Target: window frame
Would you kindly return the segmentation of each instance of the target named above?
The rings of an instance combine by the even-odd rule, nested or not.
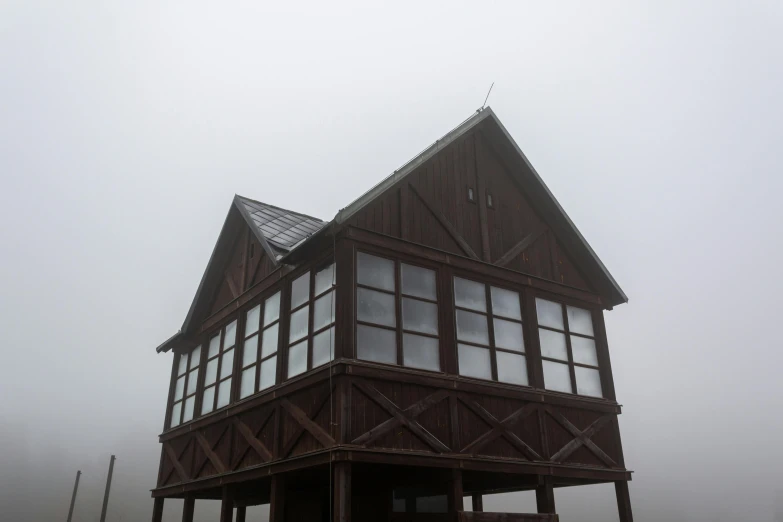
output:
[[[199,386],[203,372],[202,357],[203,345],[198,344],[186,352],[177,353],[173,365],[173,377],[171,387],[171,396],[170,405],[167,415],[167,420],[166,425],[168,429],[172,429],[181,426],[194,420],[198,416],[199,408]],[[193,416],[187,421],[183,421],[184,414],[185,410],[184,406],[188,398],[193,397],[194,405]],[[197,370],[195,390],[191,395],[187,392],[190,379],[190,375],[193,370]],[[176,399],[176,389],[178,380],[182,377],[186,378],[183,382],[183,394],[181,399]],[[179,420],[176,425],[172,425],[174,407],[180,403]],[[183,375],[179,373],[180,362],[183,355],[187,355],[188,359]],[[193,352],[198,349],[200,350],[198,360],[195,366],[192,365],[193,361]]]
[[[206,335],[202,347],[202,362],[204,370],[199,381],[198,415],[194,414],[194,418],[206,416],[230,406],[235,402],[236,393],[235,389],[237,383],[234,379],[236,373],[237,357],[239,350],[239,343],[240,328],[244,328],[244,323],[240,319],[240,314],[231,316],[219,326]],[[218,394],[221,383],[230,379],[232,380],[229,387],[229,399],[226,405],[217,407]],[[224,352],[234,349],[231,373],[226,378],[220,378],[223,367]],[[215,388],[212,410],[203,413],[203,404],[204,394],[207,388]],[[207,366],[211,360],[217,360],[216,377],[215,382],[208,385],[206,384]],[[236,323],[234,344],[227,351],[225,345],[226,329],[232,323]],[[216,333],[220,336],[220,343],[217,356],[209,357],[209,346]]]
[[[238,322],[238,335],[241,341],[236,357],[237,361],[235,364],[237,377],[235,402],[243,401],[252,397],[259,393],[265,392],[275,387],[281,383],[279,374],[280,360],[283,344],[283,331],[284,315],[283,308],[285,296],[282,286],[276,286],[264,291],[262,295],[254,299],[249,306],[244,307],[237,318]],[[275,367],[275,382],[270,386],[260,389],[260,372],[262,363],[274,357],[278,357]],[[263,333],[277,324],[278,332],[277,345],[274,352],[266,357],[262,357],[263,341]],[[254,391],[245,397],[241,397],[242,374],[245,370],[255,366]],[[267,325],[263,324],[267,301],[272,298],[275,294],[279,294],[278,308],[278,318]],[[258,337],[256,348],[256,358],[253,363],[243,366],[246,342],[254,336]],[[258,329],[249,335],[245,335],[248,314],[255,306],[259,306],[259,322]]]

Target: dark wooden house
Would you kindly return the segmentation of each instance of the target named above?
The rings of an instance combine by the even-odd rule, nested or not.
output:
[[[490,108],[479,111],[327,222],[236,195],[181,331],[156,349],[174,353],[157,486],[153,490],[153,522],[160,522],[165,498],[185,498],[184,521],[192,520],[194,499],[222,499],[221,521],[244,520],[246,506],[269,503],[271,521],[502,521],[555,520],[556,488],[613,482],[621,521],[632,521],[628,485],[631,475],[624,462],[618,420],[621,409],[616,399],[602,312],[628,300]],[[483,494],[523,490],[535,490],[539,514],[482,513]],[[463,510],[463,496],[472,496],[472,509]]]

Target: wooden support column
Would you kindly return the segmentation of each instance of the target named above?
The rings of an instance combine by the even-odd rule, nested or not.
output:
[[[628,481],[615,481],[615,488],[620,522],[633,522],[633,518],[628,485]]]
[[[162,522],[163,511],[164,503],[164,497],[155,497],[154,500],[152,518],[152,522]]]
[[[450,474],[448,488],[448,513],[456,515],[457,512],[463,511],[463,492],[462,471],[459,469],[453,469],[449,471]]]
[[[553,482],[551,477],[543,477],[540,482],[540,484],[536,489],[537,512],[541,514],[552,514],[556,513],[554,493]]]
[[[281,475],[273,475],[271,479],[270,496],[269,522],[283,522],[285,514],[285,478]]]
[[[475,512],[483,512],[483,498],[482,494],[478,493],[474,493],[472,496],[472,510]]]
[[[195,498],[191,496],[186,496],[184,500],[182,518],[182,522],[193,522],[194,514]]]
[[[351,462],[336,462],[333,467],[334,479],[334,499],[333,503],[334,509],[333,522],[351,522],[351,506],[352,502],[351,481]]]
[[[233,496],[231,491],[228,486],[223,486],[222,493],[222,497],[220,513],[220,522],[232,522],[233,516]]]
[[[246,516],[246,507],[244,506],[237,506],[236,511],[236,522],[245,522]]]

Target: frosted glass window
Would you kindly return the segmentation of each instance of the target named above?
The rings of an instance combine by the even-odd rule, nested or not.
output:
[[[187,422],[192,420],[193,416],[195,400],[195,395],[185,400],[183,414],[183,422]]]
[[[280,292],[277,292],[272,296],[265,301],[264,310],[264,326],[268,325],[275,321],[279,318],[280,306]]]
[[[202,400],[201,415],[211,412],[213,410],[215,391],[216,387],[213,386],[205,389],[203,395]]]
[[[220,347],[220,333],[211,338],[210,341],[208,353],[208,357],[211,358],[215,356],[219,353]]]
[[[208,362],[205,377],[205,385],[213,384],[216,380],[217,376],[217,371],[218,361],[219,360],[215,359]]]
[[[334,285],[334,264],[331,264],[326,268],[320,271],[316,274],[315,283],[315,295],[319,295]]]
[[[274,325],[269,327],[263,332],[261,357],[265,358],[277,351],[278,345],[278,340],[279,324]]]
[[[245,337],[246,337],[258,331],[259,327],[260,313],[260,305],[259,304],[246,313],[245,333]]]
[[[562,330],[564,329],[563,321],[562,304],[557,303],[539,298],[536,298],[536,307],[538,324],[541,326],[545,326]]]
[[[301,374],[307,370],[307,339],[289,348],[288,359],[288,378]]]
[[[313,329],[317,330],[334,322],[335,302],[335,292],[330,292],[317,299],[314,306],[314,320]]]
[[[528,379],[526,361],[525,357],[522,355],[513,354],[501,351],[496,352],[497,360],[497,365],[498,381],[514,384],[523,385],[528,385]]]
[[[185,374],[187,370],[188,360],[188,355],[189,354],[185,353],[179,355],[179,362],[177,375],[181,375]]]
[[[256,366],[253,366],[242,371],[241,377],[240,388],[240,398],[244,398],[249,396],[253,394],[255,390],[255,386]]]
[[[190,367],[191,369],[199,366],[200,362],[200,358],[201,346],[198,346],[192,350],[190,357]]]
[[[436,335],[438,335],[437,304],[408,298],[402,298],[403,329]]]
[[[486,303],[485,285],[477,282],[455,277],[454,282],[455,304],[460,307],[485,312],[487,308]]]
[[[456,312],[457,336],[459,340],[481,344],[488,345],[489,343],[487,320],[487,316],[457,309]]]
[[[394,291],[395,287],[394,266],[394,261],[386,259],[359,252],[357,255],[357,283],[389,291]]]
[[[523,328],[521,323],[514,322],[496,318],[494,320],[494,335],[496,347],[520,352],[524,352]]]
[[[458,344],[458,353],[459,371],[460,375],[484,379],[492,379],[490,355],[490,350],[486,348],[481,348],[463,344]]]
[[[170,426],[173,427],[180,425],[180,419],[182,403],[178,402],[178,403],[174,404],[172,408]]]
[[[541,355],[544,357],[548,357],[560,360],[567,361],[568,359],[565,334],[544,329],[539,329],[539,335],[541,351]]]
[[[595,397],[602,397],[602,388],[599,370],[591,368],[587,368],[579,366],[575,366],[575,371],[577,394]]]
[[[520,298],[518,293],[505,289],[495,287],[491,287],[492,311],[494,315],[518,320],[522,320],[520,304]]]
[[[308,332],[309,306],[306,306],[291,314],[290,319],[290,323],[289,342],[293,342],[306,336]]]
[[[184,396],[185,376],[181,376],[183,377],[178,378],[176,382],[175,393],[175,400],[180,400]]]
[[[310,282],[310,273],[306,272],[292,283],[291,292],[291,309],[293,309],[309,300]]]
[[[189,395],[195,394],[196,390],[196,387],[198,379],[198,369],[193,369],[195,370],[190,371],[188,376],[187,393]]]
[[[276,381],[277,356],[273,356],[261,363],[260,370],[260,377],[259,390],[265,389],[274,385]]]
[[[435,272],[432,270],[402,263],[401,266],[401,289],[403,294],[419,297],[432,300],[436,300],[436,281]]]
[[[594,366],[598,366],[598,362],[597,357],[595,341],[592,339],[572,335],[571,337],[570,335],[573,358],[573,362]]]
[[[590,311],[585,309],[569,306],[567,306],[568,326],[570,332],[577,333],[590,336],[594,336],[592,320],[592,315]]]
[[[237,325],[236,321],[232,321],[226,328],[225,333],[225,338],[223,346],[224,350],[233,346],[236,344],[236,325]]]
[[[254,334],[254,336],[250,338],[245,340],[243,351],[242,367],[248,366],[248,365],[256,362],[257,358],[257,354],[258,336]]]
[[[313,368],[325,364],[333,359],[334,343],[334,326],[314,336],[313,341]]]
[[[572,393],[571,382],[569,367],[567,364],[560,363],[544,360],[543,362],[544,379],[545,389],[569,393]]]
[[[229,380],[222,381],[219,386],[218,391],[217,401],[216,408],[221,408],[229,404],[230,400],[231,379],[227,379]]]
[[[234,350],[233,349],[226,352],[222,355],[222,358],[220,374],[221,379],[225,378],[231,375],[233,371]]]
[[[357,319],[359,320],[381,325],[392,326],[396,326],[395,305],[395,301],[393,295],[362,288],[357,288]]]
[[[396,336],[394,331],[366,326],[364,325],[357,325],[357,357],[360,359],[390,364],[397,364]]]
[[[440,371],[439,345],[438,339],[416,335],[415,334],[403,333],[403,360],[405,366],[435,371]]]

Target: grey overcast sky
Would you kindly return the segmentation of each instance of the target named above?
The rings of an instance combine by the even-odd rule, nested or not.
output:
[[[476,110],[495,81],[489,103],[631,299],[606,315],[619,401],[624,405],[621,426],[627,465],[635,471],[631,494],[637,521],[783,521],[783,395],[781,335],[781,144],[783,120],[783,3],[771,1],[589,2],[146,2],[1,0],[0,7],[0,327],[0,519],[22,521],[65,520],[75,469],[84,471],[74,521],[97,521],[109,454],[118,454],[108,521],[149,520],[160,449],[156,437],[162,426],[172,356],[155,354],[154,348],[180,327],[235,192],[326,219]],[[556,491],[562,521],[599,522],[618,520],[612,487],[594,486]],[[488,510],[534,510],[530,494],[489,497]],[[216,503],[198,502],[197,521],[215,520]],[[166,521],[179,520],[180,503],[167,506]]]

